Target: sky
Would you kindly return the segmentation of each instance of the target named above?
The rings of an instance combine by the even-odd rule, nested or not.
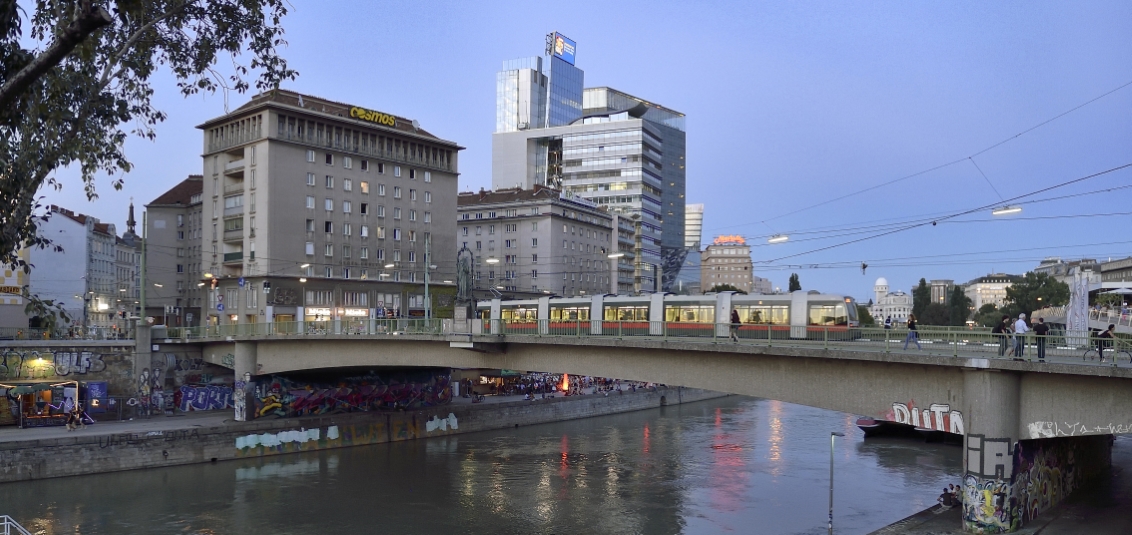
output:
[[[504,60],[541,54],[546,32],[559,31],[577,42],[577,63],[588,87],[610,86],[687,114],[687,202],[705,204],[704,242],[719,234],[744,235],[753,245],[755,273],[784,288],[791,273],[798,273],[803,288],[870,299],[875,279],[884,276],[893,289],[910,290],[920,278],[965,281],[993,272],[1024,274],[1046,257],[1107,259],[1132,256],[1132,186],[1132,166],[1033,195],[1047,188],[1132,163],[1132,3],[1118,0],[1083,2],[595,2],[413,2],[292,0],[283,55],[301,75],[285,88],[419,120],[425,130],[466,147],[459,160],[461,191],[490,188],[496,74]],[[124,232],[128,204],[144,205],[190,174],[201,173],[202,133],[194,127],[243,104],[251,95],[180,96],[167,72],[154,78],[156,106],[168,113],[155,141],[130,139],[126,153],[135,166],[120,192],[110,188],[111,176],[98,179],[99,200],[88,203],[75,172],[61,169],[62,191],[42,191],[47,201],[114,223]],[[991,206],[1021,205],[1023,212],[994,218]],[[791,236],[787,243],[767,244],[775,233]]]

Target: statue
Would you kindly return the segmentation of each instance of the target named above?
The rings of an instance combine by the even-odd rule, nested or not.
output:
[[[461,320],[459,312],[463,312],[463,319],[470,319],[474,317],[475,301],[473,293],[474,283],[474,253],[465,246],[458,251],[456,262],[457,281],[456,310],[456,318]]]

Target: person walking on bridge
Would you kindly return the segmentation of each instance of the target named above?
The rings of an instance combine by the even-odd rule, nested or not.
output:
[[[1007,324],[1009,317],[1004,315],[991,331],[994,336],[998,338],[999,345],[998,352],[999,357],[1005,356],[1007,348],[1007,333],[1009,332],[1008,323]]]
[[[918,338],[915,315],[909,314],[907,322],[908,333],[904,345],[904,350],[907,350],[909,341],[915,342],[915,343],[919,351],[923,349],[918,340]]]
[[[738,334],[741,323],[739,315],[736,309],[732,309],[730,317],[730,339],[736,342],[739,342]]]
[[[1040,316],[1032,329],[1036,336],[1036,345],[1038,358],[1040,362],[1044,362],[1045,356],[1046,337],[1047,337],[1049,330],[1049,326],[1045,324],[1044,319]]]
[[[1014,356],[1016,360],[1021,360],[1023,356],[1025,343],[1025,334],[1031,330],[1026,323],[1026,313],[1020,313],[1014,327],[1015,352]]]

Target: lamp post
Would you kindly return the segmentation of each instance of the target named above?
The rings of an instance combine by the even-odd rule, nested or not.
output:
[[[425,240],[425,252],[424,291],[424,317],[427,325],[430,318],[430,300],[429,287],[430,263],[430,237],[428,233],[426,233]]]
[[[835,432],[831,432],[830,442],[831,446],[830,451],[830,476],[829,499],[828,535],[833,535],[833,492],[834,470],[834,445],[835,437],[844,437],[845,433]]]

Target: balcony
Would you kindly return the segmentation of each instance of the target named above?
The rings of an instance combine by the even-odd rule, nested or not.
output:
[[[241,159],[230,162],[225,165],[225,169],[224,173],[228,176],[234,176],[238,175],[242,176],[245,166],[245,159]]]
[[[225,264],[230,263],[242,263],[243,259],[243,251],[237,251],[239,252],[224,253],[223,257],[223,261]]]
[[[223,236],[223,241],[228,242],[242,242],[244,238],[243,228],[239,229],[225,230]]]
[[[242,193],[244,192],[244,184],[241,180],[239,183],[224,186],[224,195],[228,195]]]

